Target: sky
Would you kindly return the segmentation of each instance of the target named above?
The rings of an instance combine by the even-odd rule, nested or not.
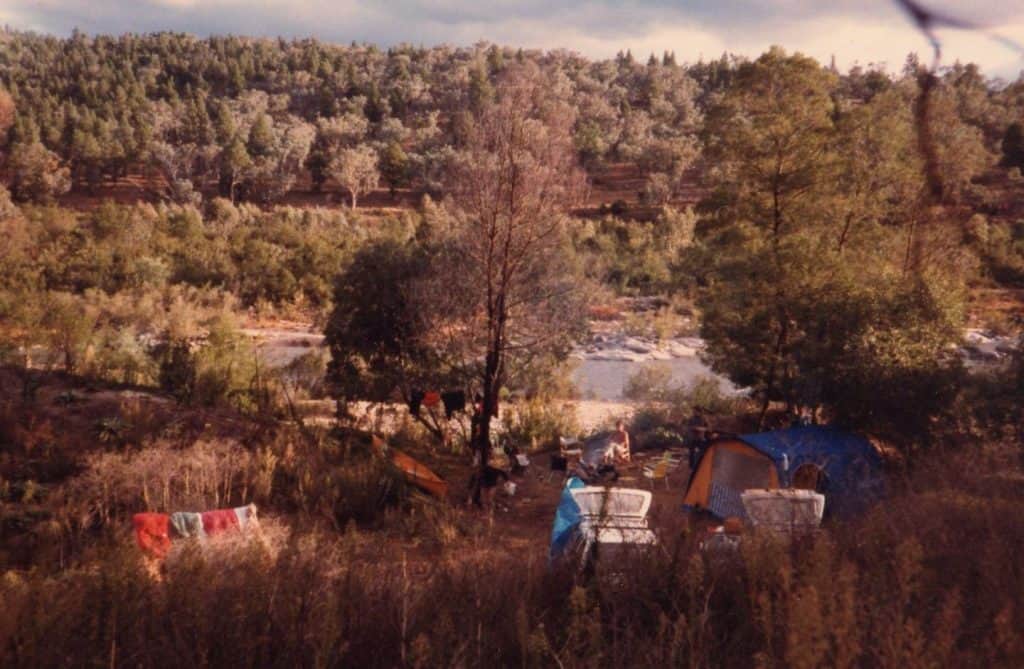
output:
[[[883,64],[897,73],[909,52],[919,52],[924,62],[930,62],[930,44],[892,0],[596,0],[168,0],[4,0],[0,6],[0,23],[18,29],[67,36],[75,27],[89,34],[118,34],[126,32],[180,31],[197,35],[226,34],[292,38],[313,37],[332,42],[368,42],[384,47],[396,44],[469,46],[481,40],[509,46],[547,49],[564,48],[592,58],[607,58],[629,48],[637,58],[674,50],[680,63],[715,58],[726,52],[755,57],[774,43],[828,63],[833,56],[841,70],[855,64]],[[977,31],[940,29],[944,65],[958,61],[978,63],[987,75],[1015,80],[1024,68],[1024,55]],[[923,5],[963,20],[982,23],[1004,37],[1024,44],[1024,0],[917,0]]]

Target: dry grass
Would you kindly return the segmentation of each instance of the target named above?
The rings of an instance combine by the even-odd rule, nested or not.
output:
[[[218,427],[72,453],[79,442],[52,421],[10,413],[0,415],[0,435],[5,441],[4,543],[0,559],[0,664],[4,667],[91,666],[404,666],[532,666],[847,667],[1024,666],[1024,577],[1019,556],[1024,553],[1024,480],[1019,475],[1019,446],[1012,432],[955,452],[917,458],[894,483],[891,498],[857,522],[830,525],[815,536],[789,545],[752,535],[734,559],[707,557],[695,549],[701,532],[689,527],[673,506],[656,514],[662,545],[650,554],[629,556],[614,575],[602,567],[593,577],[548,568],[543,546],[553,509],[542,509],[547,489],[534,488],[536,518],[516,529],[486,514],[418,497],[374,457],[360,434],[232,426],[233,439]],[[259,504],[265,532],[255,540],[242,536],[204,544],[178,543],[160,579],[153,579],[129,534],[129,514],[144,508],[167,511],[233,506],[252,501]],[[15,522],[24,523],[25,561],[8,559],[8,532]],[[61,475],[36,463],[52,458],[71,463]],[[144,411],[131,408],[126,413],[141,425]],[[181,416],[186,424],[212,416]]]
[[[1024,518],[1017,511],[1021,495],[1010,486],[997,495],[978,494],[976,475],[947,479],[944,490],[931,488],[936,476],[949,476],[950,463],[922,472],[888,502],[855,524],[834,526],[794,545],[752,535],[734,560],[709,559],[693,549],[697,537],[683,526],[664,534],[661,549],[620,563],[626,577],[599,571],[592,579],[573,572],[549,571],[542,554],[528,559],[502,550],[500,532],[481,530],[466,513],[439,505],[414,505],[412,513],[392,515],[410,536],[433,536],[447,547],[437,558],[381,540],[388,531],[288,531],[274,524],[270,544],[244,542],[212,548],[187,547],[169,561],[162,581],[152,581],[136,552],[112,537],[71,570],[5,575],[0,586],[0,664],[11,667],[104,664],[154,667],[190,665],[235,666],[739,666],[848,667],[1021,666],[1024,582],[1018,559],[1024,548]],[[929,491],[916,490],[918,482],[928,482]]]
[[[236,443],[222,441],[208,442],[200,441],[184,449],[167,442],[159,442],[137,452],[98,452],[85,457],[85,472],[69,482],[62,492],[63,513],[78,527],[90,527],[97,523],[105,524],[132,512],[147,511],[203,510],[226,507],[247,500],[267,500],[277,459],[268,451],[252,453]]]

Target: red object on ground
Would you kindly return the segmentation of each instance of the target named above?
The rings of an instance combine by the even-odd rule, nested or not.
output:
[[[202,512],[201,515],[204,532],[209,536],[228,531],[238,530],[239,526],[238,517],[233,509],[222,509],[210,511]]]
[[[441,394],[435,391],[425,392],[421,405],[429,407],[436,406],[441,400]]]
[[[169,534],[169,514],[147,512],[134,514],[132,520],[137,543],[144,552],[153,557],[161,559],[165,558],[170,548],[171,540]]]

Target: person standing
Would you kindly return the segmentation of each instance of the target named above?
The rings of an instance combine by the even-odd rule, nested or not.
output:
[[[708,435],[710,430],[710,426],[701,407],[697,406],[687,424],[687,436],[689,461],[689,465],[691,472],[694,470],[707,441]]]

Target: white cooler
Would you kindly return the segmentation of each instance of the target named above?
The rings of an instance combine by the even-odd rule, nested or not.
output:
[[[788,534],[813,531],[820,526],[825,504],[825,495],[809,490],[789,489],[748,489],[741,493],[741,498],[745,511],[754,526]]]

